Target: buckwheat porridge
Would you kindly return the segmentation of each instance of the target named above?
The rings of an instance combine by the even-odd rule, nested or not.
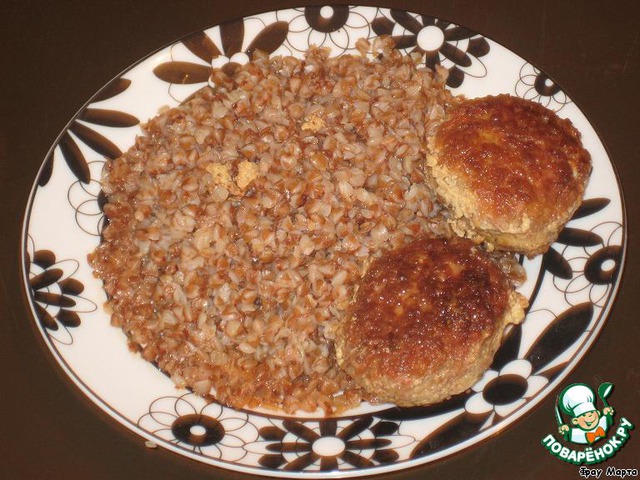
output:
[[[336,364],[334,346],[336,327],[368,262],[380,252],[405,245],[426,232],[442,235],[447,227],[426,183],[423,169],[427,141],[453,98],[445,89],[445,74],[418,67],[417,55],[401,55],[389,39],[357,42],[361,54],[330,58],[327,49],[311,48],[303,59],[256,54],[248,65],[212,71],[212,87],[205,87],[180,106],[166,110],[148,122],[133,147],[121,157],[108,163],[103,175],[103,189],[109,202],[103,207],[109,222],[100,245],[89,258],[97,276],[104,281],[112,323],[126,331],[131,346],[169,375],[178,387],[187,387],[235,407],[337,412],[356,406],[367,397]]]

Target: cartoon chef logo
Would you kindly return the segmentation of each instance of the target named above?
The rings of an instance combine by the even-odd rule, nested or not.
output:
[[[613,388],[612,383],[603,383],[598,389],[598,395],[603,402],[604,408],[600,412],[596,406],[596,397],[594,391],[585,384],[578,383],[567,386],[560,394],[556,406],[556,415],[559,427],[558,431],[567,440],[575,444],[584,444],[591,445],[606,437],[607,432],[613,423],[614,409],[606,401]],[[568,423],[564,423],[560,410],[571,419]]]
[[[597,388],[597,396],[593,389],[582,383],[577,383],[567,386],[560,394],[555,405],[555,415],[559,432],[563,440],[582,446],[573,448],[551,434],[546,435],[541,442],[548,452],[559,459],[575,465],[592,465],[603,462],[612,457],[629,441],[634,425],[630,420],[624,417],[620,417],[617,427],[612,428],[613,422],[614,409],[609,405],[607,400],[613,389],[613,384],[606,382]],[[597,398],[603,403],[602,411],[597,408]]]

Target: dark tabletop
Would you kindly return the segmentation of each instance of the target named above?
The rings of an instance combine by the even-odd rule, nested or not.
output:
[[[17,479],[133,479],[242,478],[246,477],[200,464],[164,450],[146,448],[142,439],[118,424],[92,404],[69,381],[40,341],[20,286],[19,257],[21,223],[32,182],[50,146],[71,117],[101,86],[140,58],[186,34],[247,14],[302,5],[311,2],[262,0],[218,1],[135,0],[34,2],[25,0],[4,2],[0,16],[2,108],[0,118],[0,271],[0,357],[3,374],[0,383],[0,478]],[[622,181],[627,212],[628,244],[626,267],[614,309],[597,342],[562,385],[581,381],[595,386],[606,380],[615,384],[615,411],[640,424],[640,319],[638,314],[640,234],[640,159],[638,144],[640,130],[640,1],[581,1],[433,0],[380,1],[365,4],[398,8],[439,17],[467,27],[497,41],[552,75],[587,115],[608,150]],[[579,478],[578,468],[552,457],[540,444],[540,440],[555,429],[552,395],[521,420],[480,445],[436,463],[385,476],[390,479],[423,478],[530,479]],[[640,434],[635,430],[629,443],[612,459],[598,467],[640,468]]]

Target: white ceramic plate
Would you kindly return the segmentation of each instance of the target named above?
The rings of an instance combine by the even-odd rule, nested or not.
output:
[[[585,354],[604,324],[614,298],[624,261],[625,243],[624,211],[619,184],[605,149],[582,112],[547,75],[502,46],[471,31],[431,17],[380,8],[335,6],[284,10],[243,18],[190,36],[147,57],[103,88],[76,114],[53,145],[37,177],[29,200],[23,235],[24,278],[33,315],[52,355],[70,378],[93,402],[124,426],[155,444],[203,462],[238,471],[285,477],[350,477],[398,470],[430,462],[476,445],[516,421],[548,395]],[[100,174],[103,164],[129,148],[140,131],[139,124],[154,116],[162,106],[174,106],[206,84],[211,68],[230,62],[244,62],[255,48],[276,54],[301,56],[310,44],[330,46],[334,55],[352,52],[357,38],[372,38],[386,33],[395,37],[399,47],[408,52],[417,48],[426,52],[426,65],[440,64],[450,70],[448,85],[457,95],[478,96],[505,92],[542,103],[567,118],[582,132],[584,144],[592,155],[594,168],[584,204],[546,255],[524,263],[529,279],[521,290],[532,302],[525,322],[512,329],[490,368],[472,390],[437,405],[422,408],[362,407],[352,414],[332,419],[305,417],[290,418],[227,408],[175,388],[171,381],[153,366],[128,350],[124,333],[111,326],[102,306],[106,298],[100,282],[94,279],[86,258],[98,243],[103,219]]]

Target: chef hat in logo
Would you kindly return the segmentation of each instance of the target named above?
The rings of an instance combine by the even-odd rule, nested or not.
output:
[[[573,417],[577,417],[585,413],[596,410],[595,401],[595,395],[593,390],[585,384],[573,384],[568,387],[561,393],[560,400],[560,406],[565,413]]]

